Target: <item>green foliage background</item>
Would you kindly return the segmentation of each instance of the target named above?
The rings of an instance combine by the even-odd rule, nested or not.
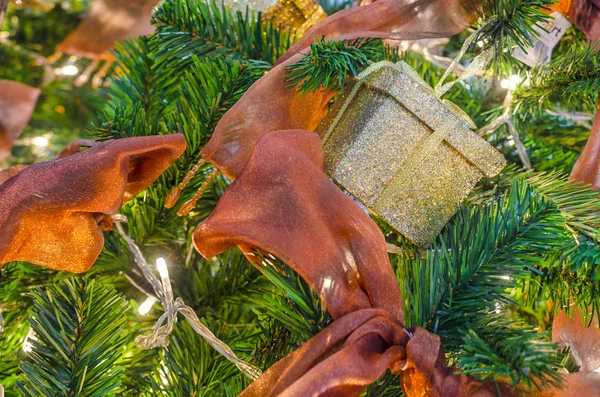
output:
[[[445,96],[466,111],[480,128],[502,114],[505,91],[497,83],[511,72],[530,78],[517,89],[511,111],[534,170],[524,171],[509,129],[501,127],[485,137],[512,162],[498,177],[482,181],[428,250],[420,250],[377,219],[388,243],[401,247],[401,253],[389,255],[403,293],[407,324],[425,327],[441,336],[450,363],[471,376],[492,382],[501,377],[533,387],[559,382],[558,369],[569,366],[567,355],[551,343],[548,331],[556,310],[581,308],[590,315],[600,312],[599,248],[600,200],[586,187],[567,183],[567,175],[587,140],[589,127],[555,114],[557,110],[594,113],[599,87],[598,56],[586,47],[582,34],[572,28],[556,49],[550,65],[533,71],[503,55],[497,58],[487,75],[458,84]],[[264,258],[264,266],[251,265],[236,248],[208,261],[196,253],[191,244],[191,233],[211,213],[230,181],[221,176],[212,182],[194,211],[184,218],[164,206],[165,197],[193,165],[222,116],[295,40],[295,35],[261,23],[260,15],[233,13],[219,3],[202,0],[167,0],[158,7],[152,20],[158,30],[153,35],[119,44],[116,51],[117,63],[109,84],[95,91],[88,85],[76,89],[71,78],[57,78],[47,85],[31,122],[8,164],[35,162],[51,158],[72,138],[90,136],[103,139],[182,132],[189,142],[185,154],[144,193],[127,203],[120,212],[129,218],[127,229],[151,264],[158,256],[167,259],[175,293],[194,309],[200,319],[241,357],[264,370],[289,353],[331,322],[330,316],[306,283],[279,259]],[[135,336],[148,332],[163,310],[157,304],[147,316],[137,315],[137,307],[146,297],[129,279],[147,289],[123,240],[115,233],[107,232],[104,252],[89,272],[79,277],[17,262],[0,268],[0,308],[6,323],[0,342],[0,381],[8,395],[236,396],[250,381],[182,322],[177,325],[167,348],[143,351],[134,346]],[[80,19],[87,2],[61,2],[49,10],[12,9],[4,24],[8,39],[0,42],[0,75],[36,86],[44,79],[43,67],[32,62],[36,55],[48,56]],[[342,94],[343,83],[372,62],[384,59],[407,61],[429,84],[436,85],[444,71],[417,52],[396,53],[378,39],[349,43],[317,42],[310,57],[290,70],[290,82],[310,91],[324,84]],[[501,49],[530,42],[533,26],[543,20],[537,9],[549,0],[487,0],[477,25],[492,21],[465,57],[465,65],[480,52],[499,45]],[[366,391],[368,396],[396,396],[401,393],[398,379],[388,373]],[[213,169],[207,164],[182,195],[180,203],[190,198]],[[451,38],[440,55],[453,58],[469,33]],[[40,150],[27,143],[27,139],[42,134],[50,139],[50,147]],[[31,326],[37,336],[28,355],[23,350],[23,344]],[[348,5],[344,1],[322,2],[329,13]],[[63,57],[52,68],[70,61]],[[81,71],[87,61],[75,61]]]

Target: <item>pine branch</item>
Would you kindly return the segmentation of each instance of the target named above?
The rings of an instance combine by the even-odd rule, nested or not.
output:
[[[163,92],[157,88],[155,73],[153,70],[153,61],[150,57],[149,37],[140,37],[135,39],[129,40],[115,45],[115,53],[117,61],[117,71],[116,76],[113,80],[110,91],[110,95],[113,100],[107,107],[110,111],[114,105],[120,105],[124,108],[128,108],[132,106],[140,106],[143,111],[153,115],[155,119],[161,114],[165,106],[165,101],[161,99]]]
[[[191,281],[185,287],[184,295],[194,297],[188,303],[195,308],[198,317],[213,317],[229,323],[242,323],[246,322],[252,325],[255,315],[249,310],[232,310],[246,307],[253,299],[260,299],[271,285],[265,277],[251,265],[239,250],[231,250],[219,256],[218,264],[211,261],[202,261],[196,264]]]
[[[27,322],[29,317],[28,312],[33,303],[29,292],[37,286],[50,282],[55,278],[56,273],[49,269],[33,266],[20,262],[13,262],[3,266],[0,270],[0,311],[5,319],[4,332],[0,334],[0,378],[7,393],[16,392],[16,381],[22,379],[22,374],[19,370],[19,360],[24,358],[23,345],[29,329]]]
[[[158,30],[153,40],[158,40],[153,47],[159,51],[154,53],[153,57],[157,63],[157,69],[161,70],[163,66],[171,67],[172,63],[168,59],[182,61],[191,54],[213,57],[219,55],[227,55],[237,58],[243,57],[273,63],[289,47],[291,38],[288,33],[280,33],[270,24],[263,26],[259,16],[253,14],[245,15],[239,12],[233,13],[226,7],[219,7],[215,1],[208,1],[198,2],[190,0],[171,1],[164,2],[156,11],[153,18]]]
[[[512,302],[508,291],[516,286],[528,287],[532,301],[556,296],[558,284],[542,279],[546,272],[564,276],[564,264],[582,261],[590,266],[589,253],[566,249],[576,244],[571,230],[579,230],[588,234],[592,232],[598,218],[597,204],[590,204],[587,190],[574,187],[552,175],[546,178],[532,178],[526,182],[521,179],[514,181],[507,195],[482,207],[462,208],[428,251],[425,258],[395,258],[405,301],[406,322],[413,325],[425,325],[442,336],[445,346],[450,353],[460,355],[464,345],[464,332],[489,333],[490,314]],[[547,363],[555,359],[540,352],[535,357],[535,366],[519,359],[520,347],[516,345],[506,347],[502,359],[510,366],[512,381],[533,385],[538,378],[543,382],[553,382],[554,378],[545,369]],[[590,273],[592,268],[578,275],[582,283],[564,295],[592,296],[597,301],[598,282]],[[479,366],[487,368],[486,376],[500,377],[508,374],[498,366],[487,366],[486,361],[500,358],[478,354]],[[522,331],[509,328],[517,341]],[[598,246],[587,246],[595,255],[600,254]],[[541,285],[538,290],[533,290],[532,285]]]
[[[589,187],[569,182],[561,173],[539,174],[518,171],[513,168],[505,171],[494,183],[484,182],[482,190],[477,189],[468,202],[479,205],[493,199],[494,195],[501,194],[515,181],[521,181],[533,187],[536,193],[550,202],[560,213],[563,220],[565,229],[571,236],[554,250],[548,253],[546,260],[535,268],[536,277],[522,282],[521,288],[526,298],[525,303],[529,305],[535,305],[537,301],[549,299],[554,303],[556,310],[562,309],[568,312],[576,308],[581,309],[587,320],[596,313],[600,313],[600,286],[599,275],[600,247],[598,243],[600,228],[600,205],[597,199],[597,193],[592,191]]]
[[[544,110],[560,108],[569,109],[580,110],[587,109],[592,110],[596,108],[597,98],[600,93],[600,54],[595,53],[595,48],[574,46],[562,55],[552,60],[547,66],[533,71],[530,84],[519,88],[515,93],[514,112],[522,118],[523,122],[532,115],[538,115]]]
[[[303,342],[309,339],[329,324],[332,320],[318,296],[296,272],[279,260],[273,257],[268,258],[257,252],[256,254],[261,258],[264,265],[257,265],[266,278],[277,287],[274,291],[275,296],[263,296],[260,302],[255,302],[261,311],[267,313],[270,318],[280,321],[293,334]]]
[[[541,10],[548,10],[547,6],[552,4],[555,0],[482,0],[473,6],[479,16],[482,29],[475,41],[483,43],[483,50],[493,49],[495,54],[493,66],[496,70],[501,70],[509,71],[515,67],[520,67],[512,57],[510,51],[514,46],[524,49],[540,36],[534,27],[541,27],[552,18]]]
[[[121,332],[126,322],[124,313],[127,309],[127,304],[119,294],[111,288],[103,286],[92,280],[76,278],[70,278],[44,289],[38,288],[33,292],[34,304],[31,314],[30,325],[38,339],[32,342],[33,347],[28,361],[22,362],[21,367],[27,379],[18,385],[21,391],[27,396],[51,395],[56,396],[113,396],[120,384],[119,377],[122,370],[114,365],[122,353],[125,335]]]
[[[345,40],[335,41],[326,41],[324,36],[311,45],[311,51],[300,61],[287,67],[290,71],[286,77],[291,86],[295,86],[302,93],[314,92],[322,87],[329,91],[334,90],[339,91],[343,94],[345,80],[349,77],[356,77],[360,71],[370,64],[373,59],[383,58],[385,49],[381,40],[367,39],[358,39],[350,41]]]
[[[597,192],[592,191],[590,187],[577,183],[569,182],[565,176],[557,172],[547,174],[539,174],[526,179],[526,182],[532,186],[541,194],[545,195],[560,211],[570,229],[586,235],[597,241],[600,237],[600,203],[597,198]]]
[[[170,0],[162,4],[156,11],[153,19],[157,29],[156,34],[151,37],[150,46],[155,71],[159,80],[159,86],[166,90],[173,84],[177,84],[180,74],[192,65],[191,56],[212,58],[222,56],[231,59],[241,59],[263,61],[267,68],[274,63],[293,42],[289,32],[282,32],[274,28],[271,22],[263,26],[260,15],[233,13],[226,7],[220,7],[215,0],[204,0],[200,2],[193,0]]]
[[[257,335],[259,337],[255,345],[253,355],[262,368],[267,368],[294,351],[325,327],[331,323],[332,319],[317,295],[299,275],[283,262],[273,256],[265,257],[258,251],[254,253],[262,259],[262,264],[254,264],[272,284],[269,288],[263,288],[263,295],[256,295],[250,300],[258,317],[260,330]]]
[[[492,317],[483,324],[478,324],[477,331],[473,328],[466,329],[462,338],[464,353],[460,355],[458,361],[459,365],[467,375],[480,379],[485,382],[497,382],[497,376],[503,376],[512,380],[511,385],[515,387],[520,384],[528,390],[541,390],[541,386],[545,381],[555,386],[561,386],[561,375],[558,371],[562,356],[557,353],[557,346],[550,342],[550,335],[545,335],[527,326],[501,318],[497,319]],[[530,373],[543,374],[542,383],[539,379],[530,376]]]
[[[533,39],[540,37],[533,27],[542,27],[544,23],[549,21],[550,17],[541,10],[549,10],[548,6],[555,2],[552,0],[485,0],[480,2],[481,5],[474,8],[478,13],[480,18],[485,21],[492,21],[491,25],[485,28],[481,33],[477,40],[482,40],[494,46],[501,51],[506,48],[511,48],[515,45],[523,49],[527,46],[532,44]]]

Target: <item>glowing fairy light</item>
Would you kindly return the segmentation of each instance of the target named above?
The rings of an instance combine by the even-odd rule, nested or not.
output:
[[[79,72],[79,68],[78,70],[77,66],[70,64],[66,64],[68,65],[63,66],[60,71],[61,74],[67,76],[74,76],[78,74]]]
[[[166,262],[164,258],[161,257],[156,260],[156,263],[157,269],[162,279],[168,279],[169,276]]]
[[[30,328],[26,337],[23,344],[23,351],[27,353],[31,352],[33,346],[29,340],[33,340],[34,341],[38,340],[38,339],[35,335],[32,329]]]
[[[501,83],[501,87],[505,89],[515,90],[522,78],[518,75],[513,75],[506,79],[502,80]]]
[[[159,372],[160,379],[162,384],[166,386],[169,384],[168,376],[169,370],[165,363],[162,360],[161,363],[161,369]]]
[[[138,309],[138,313],[141,315],[145,315],[149,313],[149,312],[152,308],[154,304],[157,300],[154,296],[149,296],[143,303],[139,305]]]
[[[32,142],[33,145],[39,147],[47,147],[49,144],[49,140],[46,138],[42,136],[37,136],[39,137],[34,137],[31,142]]]
[[[502,309],[502,307],[497,301],[495,304],[495,310],[496,314],[497,314],[501,313]]]

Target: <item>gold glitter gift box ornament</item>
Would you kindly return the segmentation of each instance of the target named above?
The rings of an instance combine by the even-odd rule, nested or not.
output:
[[[275,27],[281,26],[282,28],[294,31],[300,35],[304,33],[311,27],[318,22],[327,17],[327,15],[320,5],[314,0],[279,0],[267,9],[262,18],[263,22],[272,22]]]
[[[426,248],[439,233],[480,179],[497,175],[506,165],[505,157],[470,129],[476,127],[469,117],[453,103],[438,98],[431,87],[405,62],[395,64],[384,61],[372,65],[361,74],[347,97],[334,105],[334,109],[318,128],[325,154],[325,169],[328,174],[374,213],[416,244]]]
[[[224,5],[228,7],[233,11],[238,11],[245,13],[247,8],[251,11],[259,12],[263,13],[262,20],[263,23],[272,22],[275,27],[281,26],[282,29],[294,31],[301,36],[304,33],[311,27],[318,22],[327,17],[327,15],[320,5],[314,0],[225,0]]]

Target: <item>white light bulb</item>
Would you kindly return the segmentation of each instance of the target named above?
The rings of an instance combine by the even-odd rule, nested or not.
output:
[[[49,140],[46,138],[42,136],[37,136],[39,137],[34,137],[31,142],[32,142],[33,145],[39,147],[47,147],[49,144]]]
[[[516,89],[516,88],[521,80],[521,77],[518,75],[513,75],[506,79],[502,80],[501,83],[501,87],[505,89],[509,89],[512,90]]]
[[[497,301],[495,304],[495,311],[497,314],[501,313],[502,309],[502,307]]]
[[[149,296],[143,303],[139,305],[138,309],[138,313],[141,315],[146,315],[151,309],[153,305],[156,301],[156,298],[152,296]]]
[[[34,340],[38,340],[38,339],[35,335],[32,329],[30,328],[26,337],[23,344],[23,351],[27,353],[32,351],[32,345],[29,341],[30,339],[36,341]]]
[[[64,75],[69,76],[73,76],[78,74],[79,70],[76,65],[68,64],[64,66],[63,66],[61,70],[61,73]]]
[[[162,279],[164,279],[168,278],[168,271],[166,262],[164,258],[161,257],[156,260],[156,263],[157,269]]]
[[[504,276],[500,276],[500,278],[506,280],[510,280],[510,277],[507,275],[502,275]]]
[[[159,373],[160,378],[163,385],[167,386],[169,383],[167,376],[169,371],[165,363],[163,362],[161,362],[161,370]]]

